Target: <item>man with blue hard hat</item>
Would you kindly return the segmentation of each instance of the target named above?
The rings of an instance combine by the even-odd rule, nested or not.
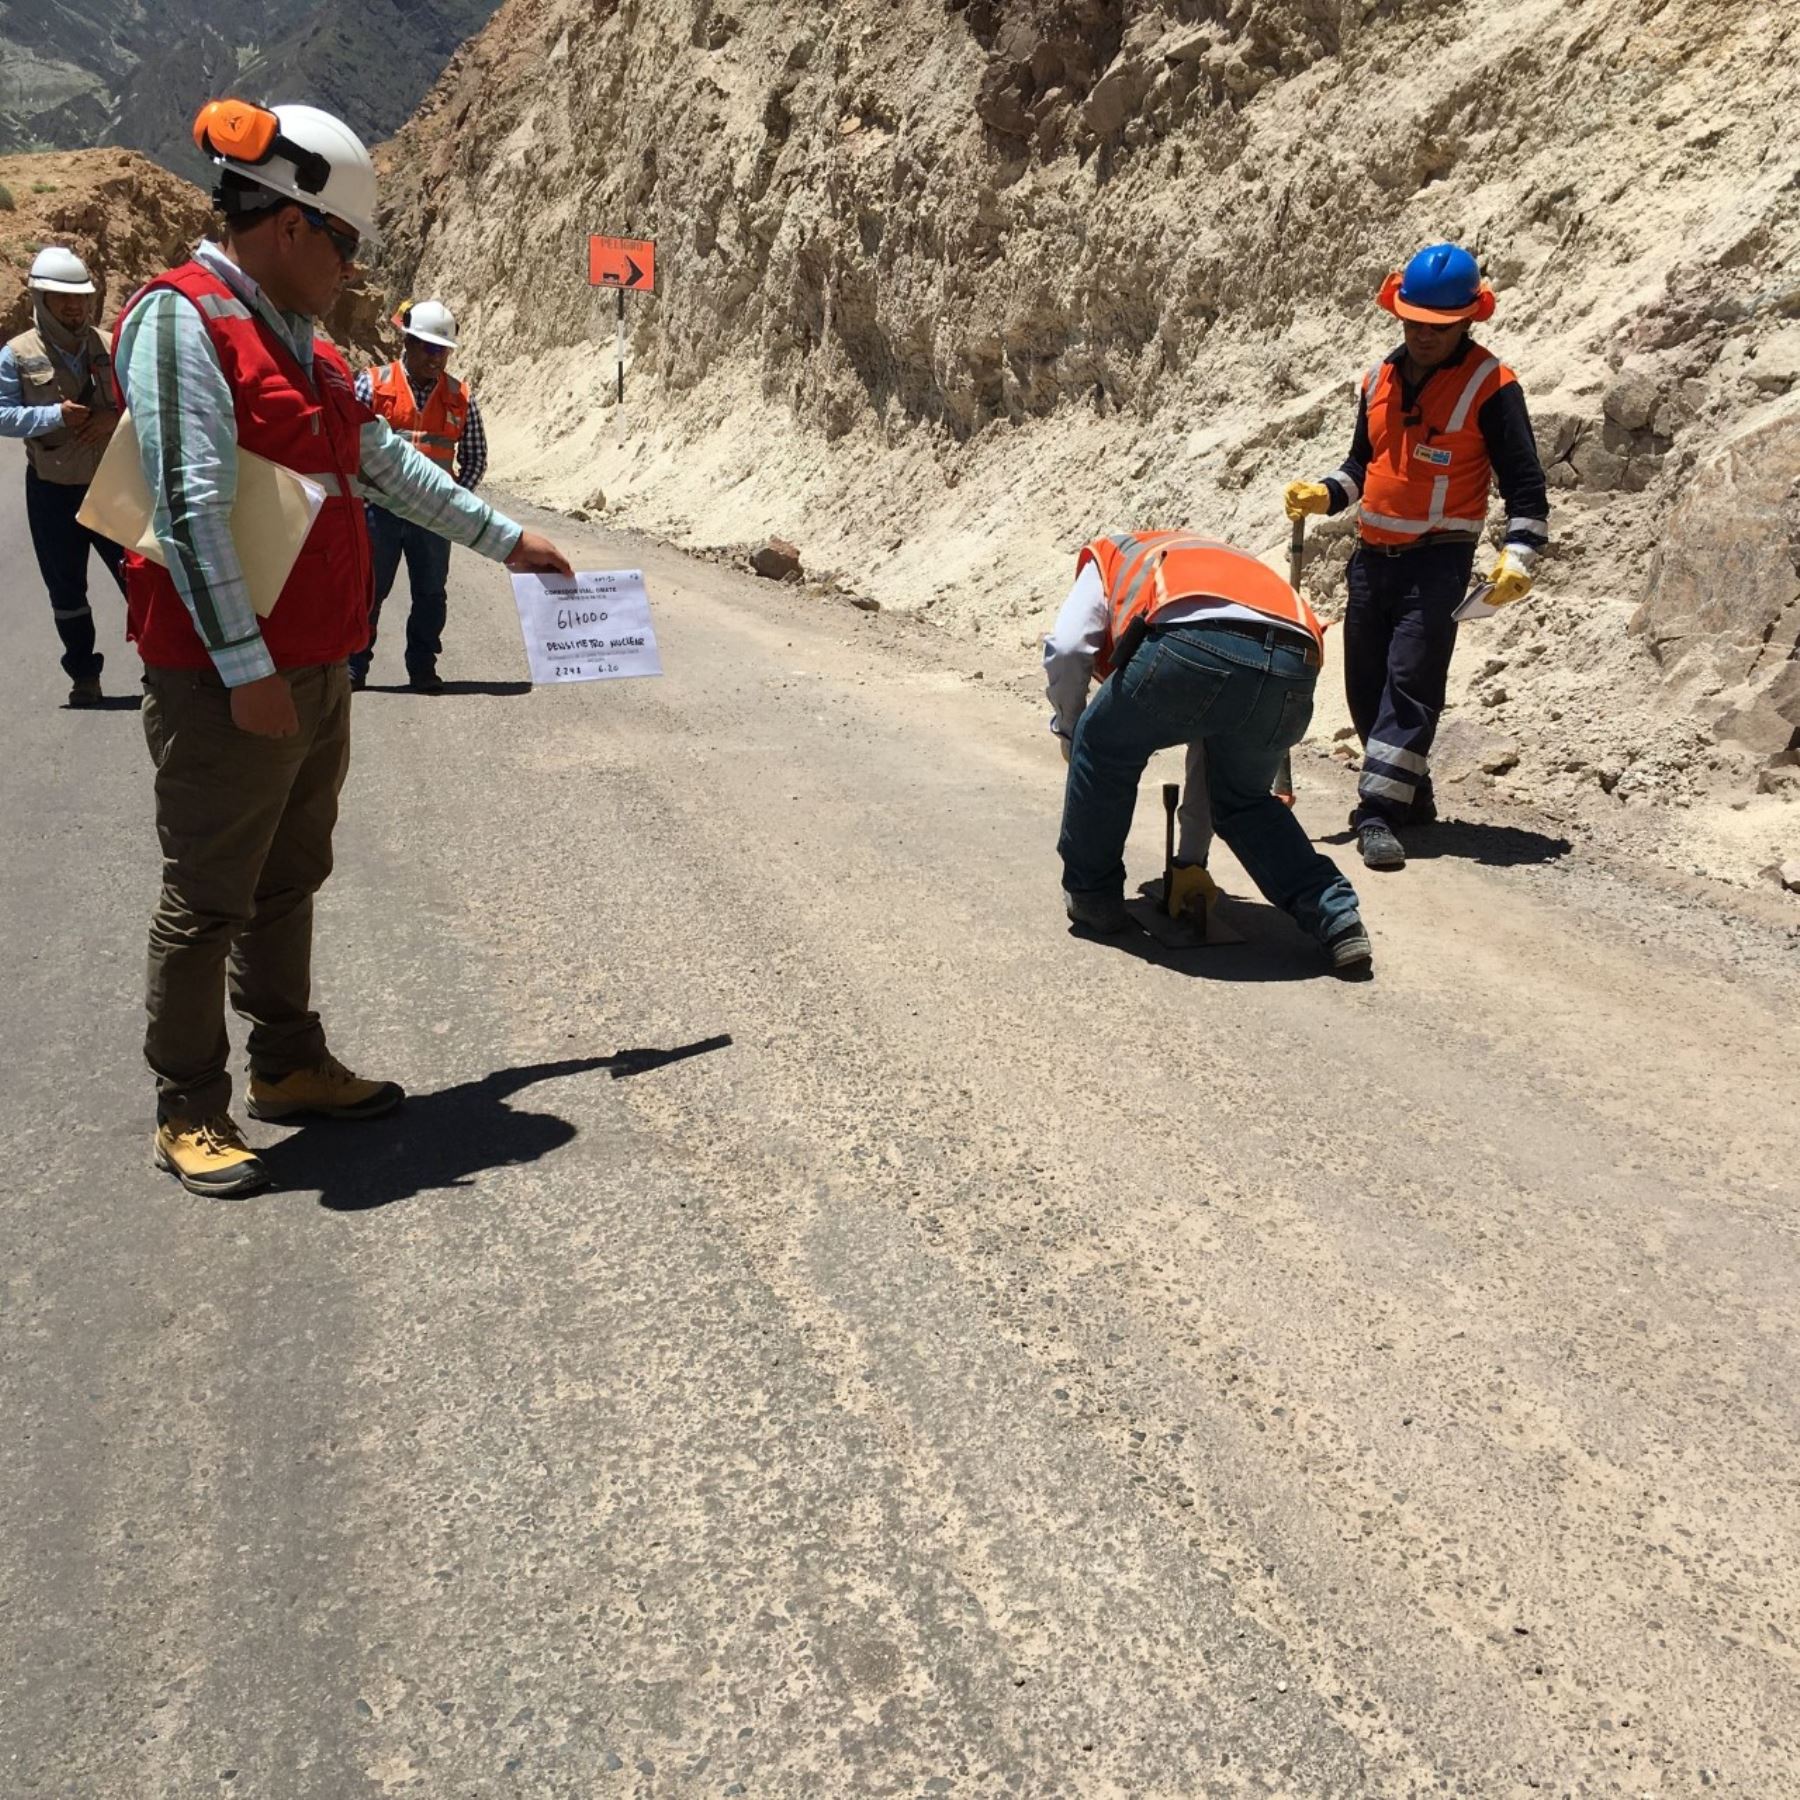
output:
[[[1344,653],[1347,700],[1364,758],[1353,819],[1364,864],[1376,869],[1400,868],[1406,855],[1395,829],[1436,819],[1428,756],[1443,708],[1459,608],[1469,587],[1476,550],[1486,525],[1491,484],[1498,484],[1507,513],[1504,545],[1487,578],[1489,605],[1507,605],[1531,591],[1533,562],[1548,542],[1547,487],[1521,387],[1512,371],[1470,337],[1470,324],[1491,318],[1496,300],[1472,253],[1454,244],[1425,247],[1383,284],[1377,303],[1404,323],[1404,343],[1363,376],[1351,454],[1324,480],[1290,482],[1283,499],[1290,520],[1359,506],[1359,545],[1348,563]]]

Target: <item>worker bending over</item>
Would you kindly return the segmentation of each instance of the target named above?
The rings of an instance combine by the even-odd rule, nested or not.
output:
[[[1399,869],[1406,857],[1395,828],[1436,820],[1428,757],[1445,703],[1447,675],[1457,635],[1455,612],[1465,597],[1495,478],[1508,512],[1504,546],[1491,572],[1490,604],[1507,605],[1531,591],[1533,561],[1548,541],[1547,489],[1522,390],[1513,372],[1469,336],[1469,325],[1492,316],[1495,298],[1470,252],[1440,243],[1419,251],[1380,291],[1377,304],[1403,321],[1404,342],[1362,378],[1352,450],[1342,466],[1323,480],[1290,482],[1283,496],[1288,517],[1337,512],[1360,501],[1359,544],[1348,565],[1343,662],[1349,711],[1364,751],[1358,803],[1350,819],[1366,866]]]
[[[1302,596],[1252,555],[1189,531],[1124,532],[1096,539],[1080,551],[1076,580],[1044,648],[1047,688],[1055,713],[1051,729],[1068,743],[1069,768],[1060,841],[1066,909],[1073,922],[1106,934],[1126,928],[1124,853],[1141,775],[1154,752],[1183,744],[1202,747],[1212,824],[1263,894],[1321,944],[1337,970],[1364,968],[1372,956],[1353,887],[1331,861],[1314,849],[1292,811],[1270,792],[1283,753],[1305,734],[1322,657],[1322,629]],[[1104,682],[1091,704],[1086,703],[1089,680]]]

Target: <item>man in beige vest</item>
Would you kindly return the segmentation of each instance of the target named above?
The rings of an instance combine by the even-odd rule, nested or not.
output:
[[[23,438],[27,454],[27,515],[36,555],[63,648],[62,668],[71,680],[69,706],[90,707],[101,703],[101,668],[88,596],[88,552],[96,551],[122,591],[121,547],[81,526],[76,517],[118,418],[109,348],[95,326],[96,286],[82,260],[70,249],[48,246],[34,260],[29,279],[35,325],[0,348],[0,435]]]

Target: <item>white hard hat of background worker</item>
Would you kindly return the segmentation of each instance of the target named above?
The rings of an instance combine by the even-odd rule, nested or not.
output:
[[[435,298],[405,303],[394,315],[393,322],[404,335],[434,348],[448,351],[457,348],[457,324],[453,314],[446,304]]]
[[[74,353],[85,346],[87,329],[92,323],[99,303],[97,286],[83,260],[72,250],[62,246],[46,246],[35,256],[28,278],[34,321],[41,335],[63,352]]]
[[[194,119],[195,145],[224,172],[214,200],[230,216],[245,217],[285,201],[297,204],[321,230],[331,218],[350,228],[351,242],[334,230],[333,238],[346,262],[376,242],[377,177],[370,155],[359,137],[340,120],[311,106],[288,104],[267,107],[236,99],[210,101]]]
[[[75,252],[65,247],[45,246],[36,256],[31,266],[28,281],[29,288],[39,292],[92,296],[96,293],[96,286],[84,262]]]

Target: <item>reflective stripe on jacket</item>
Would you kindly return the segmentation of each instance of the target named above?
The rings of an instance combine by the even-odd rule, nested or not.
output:
[[[372,405],[378,414],[387,419],[393,430],[450,473],[467,420],[466,390],[457,379],[444,372],[422,410],[419,406],[403,364],[396,362],[371,370]]]
[[[86,375],[79,375],[59,357],[52,354],[35,326],[9,341],[18,371],[22,405],[35,407],[59,405],[69,399],[103,412],[112,410],[115,404],[111,356],[104,338],[89,326]],[[31,469],[40,478],[60,485],[85,486],[91,483],[105,448],[104,443],[82,444],[66,426],[24,442]]]
[[[1109,674],[1115,647],[1138,617],[1153,625],[1158,612],[1178,600],[1214,599],[1239,606],[1309,634],[1322,654],[1323,630],[1306,601],[1280,576],[1251,554],[1184,529],[1115,534],[1092,541],[1079,554],[1077,572],[1092,561],[1099,569],[1107,597],[1108,632],[1093,664],[1096,679]]]
[[[273,608],[261,622],[261,636],[278,669],[299,668],[342,660],[368,643],[372,563],[363,507],[352,486],[361,464],[360,430],[373,416],[355,398],[350,370],[339,352],[321,339],[316,346],[311,380],[289,349],[222,280],[197,262],[190,262],[150,282],[127,306],[115,328],[114,355],[125,319],[147,293],[171,289],[193,305],[201,316],[233,396],[238,447],[310,478],[327,496]],[[125,557],[128,633],[147,666],[208,669],[213,661],[168,570],[130,551]]]
[[[1359,529],[1363,540],[1376,544],[1407,544],[1435,531],[1477,537],[1485,525],[1492,475],[1488,450],[1477,419],[1481,406],[1501,388],[1517,381],[1512,371],[1477,345],[1470,356],[1453,367],[1432,371],[1420,389],[1412,412],[1406,412],[1400,368],[1386,360],[1369,371],[1362,384],[1372,450],[1361,497]]]

